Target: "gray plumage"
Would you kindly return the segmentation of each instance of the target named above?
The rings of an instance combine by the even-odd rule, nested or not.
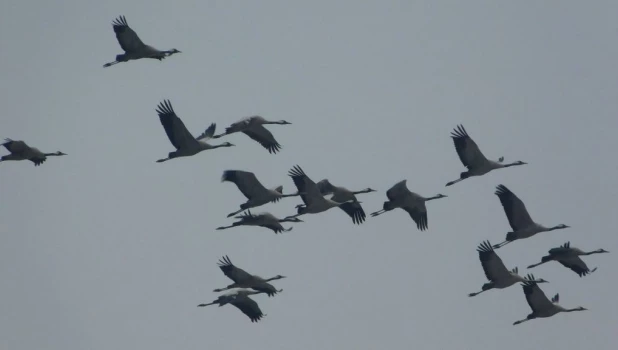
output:
[[[581,307],[570,309],[566,309],[558,305],[559,299],[559,294],[556,294],[551,300],[547,298],[543,291],[538,286],[536,282],[532,281],[527,281],[523,283],[523,290],[527,301],[532,311],[526,318],[512,323],[515,325],[537,318],[545,318],[550,317],[558,313],[563,312],[583,311],[588,309]]]
[[[114,20],[112,24],[118,43],[125,52],[126,53],[117,55],[115,61],[104,64],[103,67],[109,67],[118,63],[145,58],[157,59],[160,61],[167,57],[180,52],[179,50],[175,49],[164,51],[159,50],[151,46],[144,44],[134,30],[130,28],[124,16],[120,16]]]
[[[278,143],[270,131],[264,127],[264,125],[271,124],[287,125],[291,123],[284,120],[274,121],[269,121],[260,116],[253,116],[244,118],[239,121],[232,124],[226,128],[225,132],[219,135],[215,135],[214,138],[217,138],[234,133],[241,132],[248,136],[255,141],[259,143],[272,154],[274,154],[281,150],[282,146]]]
[[[67,154],[59,151],[51,153],[44,153],[36,148],[28,146],[24,141],[18,140],[17,141],[7,138],[4,143],[0,144],[3,146],[11,153],[0,158],[0,162],[5,161],[13,161],[28,160],[34,163],[35,166],[38,166],[44,163],[49,156],[62,156]]]
[[[269,296],[273,296],[277,293],[283,290],[278,290],[271,284],[267,282],[285,278],[285,276],[279,275],[266,279],[256,275],[251,275],[242,269],[235,266],[231,261],[227,255],[219,260],[219,266],[221,270],[227,277],[231,279],[234,283],[224,288],[215,289],[214,292],[219,292],[235,288],[249,288],[267,293]]]
[[[330,199],[336,202],[348,202],[338,207],[341,209],[352,218],[354,224],[360,224],[364,222],[366,218],[366,215],[361,205],[358,201],[356,197],[357,194],[375,192],[375,190],[368,188],[358,191],[351,191],[344,187],[333,186],[328,179],[323,179],[317,183],[317,187],[322,195],[332,195]]]
[[[271,214],[266,212],[257,214],[252,214],[249,209],[246,212],[234,218],[241,220],[239,221],[235,222],[228,226],[222,226],[217,228],[217,230],[221,230],[239,226],[259,226],[267,228],[277,233],[287,232],[291,231],[293,227],[287,228],[287,229],[282,226],[281,223],[286,222],[304,222],[298,218],[288,218],[280,219]]]
[[[255,301],[248,296],[263,293],[262,291],[257,291],[242,289],[238,289],[226,293],[220,296],[211,303],[199,304],[198,307],[203,307],[211,305],[218,304],[220,307],[229,304],[233,305],[250,318],[251,322],[257,322],[265,316]]]
[[[603,253],[610,253],[603,249],[599,249],[589,252],[585,252],[578,248],[571,246],[569,241],[560,246],[549,250],[547,255],[542,257],[541,262],[528,266],[529,269],[551,261],[556,261],[574,272],[581,277],[585,276],[597,270],[596,267],[590,270],[584,261],[579,257],[582,256]]]

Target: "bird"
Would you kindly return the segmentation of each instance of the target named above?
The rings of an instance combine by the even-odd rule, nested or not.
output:
[[[512,192],[505,186],[501,184],[496,187],[495,193],[498,197],[503,207],[508,220],[513,232],[507,232],[505,241],[495,245],[493,247],[497,249],[515,240],[529,238],[541,232],[546,232],[561,229],[569,228],[569,226],[562,224],[551,227],[546,227],[534,222],[527,211],[523,202]]]
[[[304,203],[296,206],[297,210],[297,214],[287,217],[291,218],[306,214],[313,214],[320,213],[332,208],[355,202],[354,200],[350,200],[342,202],[338,202],[325,198],[321,193],[316,183],[311,180],[298,165],[295,165],[288,173],[297,188]],[[352,215],[360,215],[358,208],[356,213]]]
[[[327,195],[332,194],[331,200],[338,202],[343,202],[351,200],[354,201],[343,204],[339,207],[350,216],[355,224],[360,224],[364,222],[366,218],[366,215],[362,207],[358,202],[356,196],[358,194],[376,192],[373,188],[368,188],[358,191],[351,191],[346,188],[332,185],[328,179],[323,179],[316,184],[322,195]]]
[[[240,205],[240,209],[227,215],[227,217],[233,216],[247,209],[260,206],[270,202],[278,202],[281,198],[297,196],[300,194],[299,193],[289,194],[282,194],[283,187],[281,186],[271,189],[267,189],[259,182],[254,173],[246,171],[236,170],[225,170],[220,180],[225,183],[225,181],[234,183],[247,199],[247,202]]]
[[[245,289],[238,289],[226,293],[218,297],[217,299],[210,303],[199,304],[198,307],[203,307],[215,304],[219,304],[220,307],[229,304],[233,305],[250,318],[252,322],[257,322],[265,316],[255,301],[248,296],[263,293],[262,291],[256,291]]]
[[[518,161],[503,165],[504,157],[500,157],[498,161],[488,160],[483,154],[473,139],[468,134],[462,125],[458,125],[451,134],[457,153],[462,163],[468,170],[460,174],[460,178],[456,180],[448,182],[445,186],[450,186],[469,177],[483,175],[493,170],[503,168],[527,164],[526,162]]]
[[[427,209],[426,208],[425,202],[436,199],[448,197],[446,195],[438,194],[436,196],[425,198],[409,190],[406,184],[408,180],[402,180],[390,188],[386,193],[389,200],[384,202],[382,210],[370,214],[374,217],[397,208],[400,208],[406,211],[414,221],[421,232],[428,229]]]
[[[280,224],[283,222],[304,222],[298,218],[289,218],[279,219],[273,215],[267,212],[261,213],[255,215],[250,212],[250,210],[248,210],[241,215],[234,217],[241,220],[227,226],[222,226],[217,228],[217,230],[221,230],[230,228],[238,226],[259,226],[264,227],[270,229],[276,233],[288,232],[292,230],[292,227],[286,229]]]
[[[104,64],[103,67],[109,67],[118,63],[145,58],[157,59],[160,61],[167,57],[177,53],[182,53],[178,49],[173,49],[165,51],[161,51],[151,46],[144,44],[133,29],[128,26],[125,16],[119,16],[112,23],[118,42],[125,53],[117,55],[115,61]]]
[[[230,147],[235,145],[228,142],[217,145],[209,145],[206,140],[211,139],[217,125],[213,122],[202,134],[197,137],[193,137],[179,117],[175,113],[169,100],[165,100],[158,105],[157,111],[161,123],[171,143],[177,150],[169,153],[167,158],[157,160],[157,162],[164,162],[168,160],[180,157],[192,156],[202,151],[222,147]]]
[[[9,138],[6,138],[4,143],[0,144],[8,150],[11,154],[0,157],[0,162],[5,161],[10,161],[29,160],[33,162],[35,166],[39,166],[46,161],[47,157],[52,156],[61,156],[68,155],[60,151],[55,152],[51,153],[44,153],[36,148],[28,146],[25,142],[20,140],[16,141]]]
[[[535,281],[529,280],[524,282],[523,283],[523,290],[527,301],[532,311],[526,318],[512,323],[515,325],[537,318],[545,318],[550,317],[558,313],[563,312],[583,311],[588,309],[580,306],[572,309],[566,309],[558,305],[559,299],[559,294],[556,294],[550,301]]]
[[[475,296],[485,291],[492,289],[503,289],[511,286],[519,282],[531,280],[537,283],[547,283],[547,281],[543,279],[535,279],[533,275],[528,275],[528,279],[518,275],[518,267],[514,267],[511,271],[507,270],[500,257],[496,254],[489,241],[484,241],[477,247],[477,251],[479,254],[479,259],[483,268],[485,275],[490,282],[484,284],[481,291],[469,294],[470,297]]]
[[[269,121],[260,116],[253,116],[244,118],[239,121],[234,123],[227,127],[224,133],[212,137],[217,138],[238,132],[242,132],[259,143],[272,154],[276,154],[282,147],[275,139],[271,132],[263,126],[267,124],[272,124],[287,125],[291,123],[284,120],[274,121]]]
[[[603,249],[598,249],[593,251],[585,252],[578,248],[570,246],[570,242],[566,242],[561,246],[549,250],[547,255],[542,257],[541,262],[528,266],[529,269],[551,261],[556,261],[573,271],[581,277],[594,272],[597,268],[590,270],[580,256],[589,255],[600,253],[610,253]]]
[[[285,276],[279,275],[266,279],[263,278],[256,275],[251,275],[242,269],[237,267],[231,262],[230,258],[226,255],[220,259],[218,264],[222,272],[229,278],[234,281],[234,283],[224,288],[213,289],[214,292],[220,292],[231,289],[238,288],[249,288],[266,293],[269,296],[273,296],[277,293],[283,290],[277,290],[273,285],[267,282],[275,280],[286,278]]]

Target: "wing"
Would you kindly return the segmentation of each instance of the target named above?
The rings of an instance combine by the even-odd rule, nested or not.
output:
[[[126,52],[135,52],[145,45],[144,44],[135,32],[129,27],[125,17],[124,16],[120,16],[112,22],[113,28],[117,39],[122,49]]]
[[[197,141],[189,132],[180,118],[175,113],[169,100],[165,100],[158,105],[157,113],[158,113],[161,123],[171,143],[177,150],[182,148],[197,147]]]
[[[200,140],[204,139],[207,140],[212,138],[215,132],[216,128],[216,124],[214,123],[212,123],[203,133],[196,138],[196,140]]]
[[[482,153],[477,145],[471,137],[468,134],[462,125],[458,125],[451,134],[457,153],[463,165],[469,169],[475,167],[476,167],[488,161]]]
[[[23,153],[30,150],[30,147],[23,141],[15,141],[9,138],[6,138],[4,143],[2,144],[9,152],[17,154]]]
[[[553,298],[552,296],[551,302],[554,303],[559,303],[559,294],[557,293]]]
[[[231,261],[227,255],[220,259],[218,264],[220,268],[225,275],[236,283],[240,283],[248,280],[253,277],[245,271],[233,265]]]
[[[233,182],[243,194],[247,199],[250,199],[258,197],[267,190],[258,180],[255,175],[251,172],[236,170],[225,170],[222,176],[221,181],[226,181]]]
[[[557,260],[559,263],[573,271],[581,277],[582,277],[592,272],[581,258],[577,256],[570,256],[562,258],[561,257]]]
[[[225,134],[229,134],[242,131],[249,127],[253,118],[251,117],[246,117],[232,124],[228,127],[225,130]]]
[[[318,189],[322,195],[328,195],[333,193],[334,191],[334,186],[330,183],[328,179],[323,179],[316,184],[318,188]]]
[[[317,185],[310,179],[298,165],[296,165],[290,170],[288,174],[292,179],[299,192],[304,194],[300,195],[305,205],[309,206],[317,200],[324,198],[318,189]]]
[[[402,207],[410,216],[414,221],[417,225],[417,228],[421,231],[425,231],[428,227],[428,221],[426,207],[424,202],[414,202],[414,206],[410,204],[412,203],[408,203]]]
[[[504,185],[498,185],[495,193],[498,197],[503,207],[510,225],[514,231],[522,230],[534,224],[523,202],[512,192]]]
[[[548,299],[542,290],[538,287],[537,283],[531,281],[527,281],[523,283],[523,288],[526,299],[529,305],[533,312],[541,312],[545,310],[548,310],[554,307],[553,303]]]
[[[477,251],[479,254],[479,259],[482,265],[485,274],[488,280],[492,281],[496,281],[505,278],[510,275],[508,270],[503,263],[501,259],[495,252],[492,246],[489,241],[484,241],[477,247]]]
[[[230,303],[241,311],[250,318],[252,322],[257,322],[265,316],[260,309],[258,305],[255,301],[251,299],[247,296],[237,297],[233,299]]]
[[[343,211],[347,213],[347,215],[351,217],[354,224],[360,224],[364,222],[366,218],[366,215],[360,203],[356,202],[348,202],[339,206]]]
[[[282,147],[275,139],[271,132],[261,125],[251,124],[251,127],[241,131],[252,139],[258,142],[272,154],[278,153]]]
[[[29,160],[33,162],[35,166],[38,166],[42,164],[46,161],[47,158],[44,156],[42,157],[37,157],[29,159]]]
[[[390,188],[386,193],[387,197],[390,201],[394,201],[401,198],[405,194],[410,193],[406,185],[407,180],[402,180]]]

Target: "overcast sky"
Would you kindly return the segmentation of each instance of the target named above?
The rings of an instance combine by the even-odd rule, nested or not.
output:
[[[52,158],[38,168],[28,161],[0,163],[0,349],[282,349],[507,349],[616,349],[618,321],[616,272],[618,245],[616,138],[618,82],[616,1],[425,1],[258,1],[75,1],[35,2],[10,0],[0,3],[0,94],[2,101],[0,136],[24,141],[46,152],[64,151],[69,156]],[[225,169],[252,170],[267,188],[283,184],[285,193],[297,190],[286,172],[297,163],[315,182],[327,177],[333,184],[359,190],[370,186],[379,192],[359,196],[367,213],[381,209],[387,188],[405,178],[411,191],[427,196],[443,193],[449,197],[428,203],[429,230],[421,233],[403,210],[395,210],[357,226],[339,209],[308,216],[290,232],[278,235],[260,228],[213,229],[233,222],[225,217],[246,200],[233,184],[219,182]],[[482,241],[501,242],[510,227],[494,191],[497,184],[504,184],[524,201],[533,219],[548,226],[564,223],[573,227],[516,242],[498,251],[506,266],[523,272],[550,249],[567,241],[584,250],[603,248],[613,253],[584,258],[598,272],[582,278],[555,262],[530,270],[551,283],[541,285],[548,297],[560,292],[561,306],[586,306],[590,311],[565,314],[512,326],[530,312],[520,285],[468,298],[486,282],[475,248]],[[215,122],[219,131],[240,118],[256,114],[273,120],[285,119],[293,125],[269,127],[284,149],[275,156],[241,133],[214,141],[238,145],[164,163],[154,163],[172,150],[154,108],[167,97],[193,135]],[[217,260],[226,253],[237,266],[265,277],[287,275],[274,284],[285,291],[276,297],[254,296],[267,317],[255,324],[233,306],[200,308],[195,305],[216,299],[212,290],[231,283],[217,267]],[[500,170],[444,188],[464,170],[448,135],[461,122],[489,159],[524,160],[530,165]],[[177,48],[183,52],[160,61],[134,61],[103,69],[121,51],[110,23],[121,14],[145,42],[161,49]],[[253,211],[269,211],[280,217],[293,214],[300,198],[288,198]]]

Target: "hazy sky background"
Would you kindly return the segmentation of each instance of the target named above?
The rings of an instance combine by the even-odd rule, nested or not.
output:
[[[0,163],[0,349],[352,349],[472,349],[573,348],[616,349],[618,322],[616,269],[618,249],[616,137],[618,82],[616,1],[448,1],[311,1],[63,1],[47,2],[5,1],[0,4],[0,94],[2,101],[0,136],[21,139],[46,152],[61,150],[70,155],[49,160],[40,168],[27,161]],[[387,188],[405,178],[411,190],[427,196],[443,193],[450,197],[428,203],[429,231],[420,232],[405,212],[396,210],[357,226],[339,209],[308,216],[290,232],[278,235],[260,227],[215,231],[245,199],[233,184],[219,182],[224,169],[252,170],[268,188],[281,184],[287,193],[296,190],[286,171],[298,163],[315,182],[326,177],[334,184],[357,190],[370,186],[380,192],[360,196],[367,214],[381,208]],[[584,250],[604,248],[613,253],[584,258],[598,272],[583,278],[554,262],[530,271],[552,282],[541,286],[549,297],[559,291],[563,307],[586,306],[589,310],[511,326],[531,312],[519,285],[468,298],[486,282],[475,248],[484,239],[498,244],[511,229],[494,190],[497,184],[504,184],[525,201],[533,219],[545,225],[569,224],[573,228],[542,234],[498,250],[507,267],[518,266],[522,274],[549,249],[567,241]],[[199,134],[213,121],[220,131],[242,117],[258,114],[268,119],[291,121],[292,125],[269,127],[284,149],[275,156],[241,133],[220,140],[238,145],[160,164],[154,162],[172,150],[154,108],[167,97],[192,133]],[[256,325],[233,306],[200,308],[195,305],[217,298],[211,290],[231,283],[217,267],[217,260],[227,253],[237,266],[265,277],[281,274],[289,277],[274,284],[285,291],[274,298],[254,297],[267,316]],[[461,122],[489,158],[527,161],[529,165],[501,170],[445,188],[463,169],[448,134]],[[110,23],[122,14],[144,42],[160,49],[176,48],[184,52],[162,61],[133,61],[105,69],[101,67],[121,52]],[[293,214],[299,197],[255,209],[281,216]]]

